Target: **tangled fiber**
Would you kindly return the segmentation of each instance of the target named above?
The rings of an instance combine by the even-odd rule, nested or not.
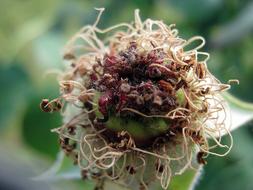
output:
[[[61,111],[64,121],[62,126],[52,131],[59,134],[61,148],[80,168],[83,178],[93,178],[97,183],[97,188],[103,188],[103,181],[109,179],[127,187],[131,186],[138,189],[148,189],[153,182],[159,180],[162,188],[167,189],[173,176],[182,174],[188,167],[193,169],[199,164],[206,164],[205,157],[211,154],[224,157],[231,149],[233,142],[228,129],[229,116],[227,112],[227,105],[219,94],[230,88],[230,84],[223,84],[208,71],[206,64],[210,54],[199,50],[206,44],[204,38],[196,36],[186,40],[179,37],[174,25],[168,26],[161,21],[148,19],[142,22],[137,9],[135,13],[135,19],[133,23],[123,23],[101,30],[97,25],[104,9],[98,9],[99,13],[95,23],[84,27],[70,39],[65,48],[64,58],[68,64],[67,68],[59,75],[60,96],[52,101],[46,99],[42,100],[41,107],[45,112]],[[231,145],[222,144],[221,135],[228,132],[231,140]],[[217,146],[224,148],[224,153],[218,154],[214,150]]]

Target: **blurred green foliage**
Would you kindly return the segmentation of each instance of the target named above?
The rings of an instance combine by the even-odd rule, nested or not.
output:
[[[168,24],[176,23],[179,30],[179,35],[186,39],[194,35],[202,35],[208,40],[205,50],[210,52],[211,56],[209,63],[209,68],[220,80],[225,82],[232,78],[239,79],[241,85],[234,85],[231,90],[232,93],[244,100],[253,101],[253,91],[251,87],[253,79],[253,25],[245,21],[251,19],[253,24],[253,10],[247,8],[253,5],[251,0],[187,0],[183,1],[173,0],[168,1],[158,0],[149,0],[115,1],[111,0],[103,1],[97,0],[93,1],[41,0],[1,0],[0,12],[0,85],[1,89],[0,98],[0,143],[6,143],[11,145],[13,152],[18,146],[26,155],[27,150],[31,151],[29,156],[38,158],[49,164],[53,161],[58,150],[57,139],[55,134],[50,133],[50,129],[58,126],[62,123],[59,114],[45,114],[38,109],[41,98],[55,98],[58,93],[58,87],[54,75],[44,76],[49,69],[62,69],[61,51],[68,38],[84,25],[93,23],[97,13],[93,8],[105,6],[106,10],[99,24],[102,28],[119,22],[132,20],[134,8],[139,8],[143,19],[147,18],[162,19]],[[199,184],[197,189],[224,189],[237,190],[241,189],[248,190],[253,189],[252,176],[253,178],[253,155],[252,148],[253,142],[252,123],[234,132],[235,146],[230,155],[224,158],[209,157],[202,179]],[[230,34],[232,29],[239,32]],[[237,18],[241,18],[238,26]],[[226,40],[226,34],[231,35]],[[47,169],[43,167],[40,171]],[[226,29],[229,24],[229,30]]]

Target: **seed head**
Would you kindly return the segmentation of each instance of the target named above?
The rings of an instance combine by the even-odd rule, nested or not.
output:
[[[135,20],[133,24],[122,23],[103,30],[96,27],[104,9],[99,9],[99,14],[95,23],[84,27],[71,38],[65,49],[64,59],[70,62],[70,66],[61,74],[60,85],[61,96],[55,102],[61,102],[65,105],[63,110],[64,124],[55,130],[59,135],[61,147],[79,166],[85,179],[90,178],[101,181],[109,179],[126,186],[134,184],[140,184],[139,189],[148,189],[153,182],[159,179],[163,189],[167,189],[171,178],[175,175],[182,174],[186,169],[195,167],[197,163],[206,164],[205,158],[209,153],[222,156],[228,153],[232,145],[221,145],[221,138],[214,138],[225,131],[227,132],[225,103],[221,97],[219,92],[229,89],[230,85],[220,83],[208,70],[206,64],[210,54],[198,50],[204,46],[205,42],[204,38],[196,36],[188,40],[184,40],[178,36],[178,30],[172,25],[168,26],[161,21],[148,19],[142,22],[139,16],[139,11],[135,10]],[[56,110],[44,99],[41,104],[44,111]],[[212,151],[217,146],[225,148],[226,152],[222,154],[218,154]],[[196,41],[201,42],[198,46],[189,50],[185,50],[188,45]],[[214,141],[215,146],[209,146],[208,137]],[[200,55],[206,57],[200,60]]]

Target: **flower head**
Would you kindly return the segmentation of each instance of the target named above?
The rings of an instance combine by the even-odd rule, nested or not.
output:
[[[60,77],[60,97],[50,102],[44,99],[41,104],[44,111],[54,111],[62,108],[62,114],[64,118],[64,125],[52,131],[59,133],[61,147],[79,166],[84,177],[93,178],[100,181],[110,179],[124,185],[139,184],[139,188],[147,189],[155,180],[160,180],[162,188],[166,189],[169,185],[170,179],[175,175],[183,173],[187,168],[194,168],[197,163],[206,164],[205,158],[209,153],[222,156],[228,153],[232,145],[232,137],[230,146],[221,144],[221,133],[228,132],[227,125],[226,105],[219,93],[228,89],[230,85],[220,83],[207,69],[206,62],[209,57],[209,53],[198,51],[204,46],[205,41],[202,37],[196,36],[188,40],[184,40],[178,36],[178,30],[172,25],[167,26],[163,22],[149,19],[141,21],[138,10],[135,11],[135,20],[132,24],[122,23],[103,30],[96,27],[104,9],[99,9],[99,15],[95,23],[85,27],[72,37],[66,47],[64,57],[70,64]],[[213,150],[217,145],[227,150],[222,154],[217,154]],[[194,41],[201,43],[193,48],[189,48]],[[212,139],[214,143],[209,145],[208,138]]]

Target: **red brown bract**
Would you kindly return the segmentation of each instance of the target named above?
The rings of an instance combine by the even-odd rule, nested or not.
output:
[[[149,19],[141,21],[137,9],[135,13],[135,24],[121,23],[104,30],[98,29],[97,24],[104,9],[99,9],[99,16],[93,25],[86,26],[70,39],[63,57],[70,62],[70,66],[60,77],[61,96],[52,102],[61,102],[63,106],[62,112],[64,120],[64,125],[52,131],[59,133],[61,148],[79,165],[83,177],[96,180],[99,187],[103,186],[105,180],[111,180],[133,189],[147,189],[158,179],[163,189],[167,189],[173,176],[181,174],[187,169],[195,169],[196,163],[205,164],[204,156],[211,154],[223,156],[229,152],[232,146],[232,136],[230,145],[222,145],[220,136],[223,132],[229,132],[227,128],[227,119],[226,104],[218,93],[228,89],[229,85],[220,83],[207,69],[206,64],[210,54],[198,50],[203,47],[205,42],[203,38],[198,36],[185,40],[179,37],[174,25],[167,26],[163,22]],[[44,100],[41,105],[44,111],[51,112],[51,108],[48,100]],[[196,47],[186,51],[185,47],[194,41],[202,42]],[[212,150],[218,146],[224,148],[225,152],[221,154],[216,153]],[[106,39],[99,39],[97,34],[102,35],[109,32],[110,37]],[[214,146],[209,146],[208,137],[214,141]],[[206,56],[205,60],[199,60],[199,55]],[[141,184],[137,186],[132,184]]]

